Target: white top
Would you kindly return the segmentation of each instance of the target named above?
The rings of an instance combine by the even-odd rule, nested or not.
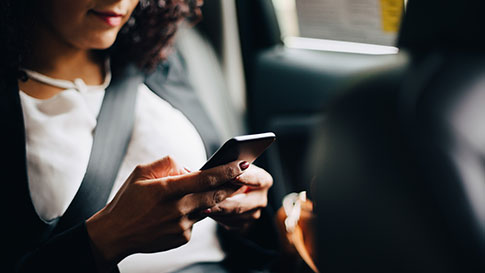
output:
[[[50,220],[63,215],[79,188],[86,170],[93,141],[93,133],[105,91],[110,79],[110,73],[107,74],[105,84],[98,86],[86,86],[82,80],[78,79],[73,82],[56,80],[28,71],[29,76],[52,85],[64,84],[65,90],[51,98],[44,100],[33,98],[20,90],[20,95],[25,123],[29,182],[29,189],[36,212],[44,220]],[[197,131],[183,114],[155,94],[145,84],[139,84],[138,90],[133,134],[109,198],[111,200],[136,165],[148,163],[169,155],[183,166],[195,170],[200,168],[206,160],[204,145]],[[152,254],[136,254],[128,257],[119,263],[120,272],[170,272],[197,262],[221,261],[225,256],[216,237],[216,224],[210,217],[194,225],[192,236],[189,243],[173,250]]]

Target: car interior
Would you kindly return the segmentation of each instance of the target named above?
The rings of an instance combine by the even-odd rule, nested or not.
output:
[[[481,19],[484,5],[481,1],[421,0],[405,1],[400,29],[394,47],[389,46],[379,54],[350,50],[319,49],[290,46],[281,31],[283,23],[277,14],[276,0],[205,0],[202,20],[195,27],[185,26],[178,35],[176,48],[185,58],[191,80],[221,135],[225,140],[235,135],[272,131],[277,135],[277,140],[256,163],[264,167],[272,174],[274,181],[270,194],[270,207],[275,211],[282,206],[283,199],[288,193],[305,191],[314,203],[316,262],[319,272],[485,272],[485,127],[484,42]],[[310,270],[296,267],[282,271],[295,272]]]
[[[319,164],[317,188],[318,232],[321,236],[318,243],[322,257],[321,270],[350,272],[362,268],[379,272],[389,269],[394,272],[479,272],[483,270],[484,244],[484,172],[482,147],[484,127],[480,123],[485,103],[483,84],[481,42],[470,36],[478,29],[471,28],[479,17],[477,13],[480,3],[471,1],[461,4],[450,1],[409,1],[398,43],[401,52],[408,61],[405,65],[393,70],[385,69],[376,72],[348,88],[328,112],[327,120],[321,124],[317,138],[320,153],[316,153],[315,164]],[[438,4],[441,12],[430,25],[425,23]],[[342,263],[344,257],[354,263]]]

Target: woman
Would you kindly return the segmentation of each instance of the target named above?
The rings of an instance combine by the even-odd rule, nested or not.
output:
[[[195,171],[205,162],[207,147],[195,127],[204,128],[211,124],[192,124],[184,114],[189,111],[174,108],[176,99],[169,101],[155,95],[156,89],[170,89],[170,80],[185,78],[180,59],[170,54],[170,45],[178,24],[185,18],[198,18],[200,1],[167,0],[163,1],[114,0],[58,0],[28,1],[12,0],[1,3],[6,13],[1,22],[3,37],[8,37],[3,43],[4,60],[2,64],[2,114],[10,116],[3,127],[12,133],[1,139],[9,144],[10,161],[3,165],[5,176],[15,175],[15,183],[8,188],[14,220],[10,232],[17,239],[7,257],[9,268],[22,272],[96,272],[110,272],[119,268],[121,272],[157,272],[176,271],[196,263],[217,264],[230,256],[220,245],[222,241],[216,234],[216,222],[230,230],[231,236],[245,236],[254,220],[258,219],[267,202],[267,193],[272,184],[272,178],[267,172],[246,162],[234,162],[205,171]],[[81,186],[87,169],[95,130],[106,92],[113,84],[132,76],[120,72],[134,64],[147,76],[131,92],[136,92],[133,129],[126,152],[109,194],[110,202],[86,220],[55,232]],[[194,102],[185,109],[203,109]],[[249,190],[234,192],[242,185]],[[198,111],[197,116],[205,116],[204,111]]]

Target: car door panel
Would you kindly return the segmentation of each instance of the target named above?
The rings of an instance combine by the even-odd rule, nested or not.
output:
[[[324,109],[345,85],[356,79],[356,75],[361,75],[390,63],[395,63],[396,54],[381,55],[296,49],[285,47],[280,39],[275,39],[280,35],[271,0],[263,0],[243,1],[239,0],[238,5],[239,23],[247,86],[247,101],[248,121],[250,130],[256,132],[271,130],[277,134],[278,139],[276,144],[264,159],[262,164],[268,166],[277,183],[284,184],[285,192],[304,190],[308,190],[310,181],[305,180],[303,176],[306,166],[305,159],[313,127],[324,118]]]

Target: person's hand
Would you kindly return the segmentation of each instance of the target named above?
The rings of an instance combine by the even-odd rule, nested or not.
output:
[[[243,173],[238,162],[234,162],[204,171],[189,172],[177,165],[173,159],[167,157],[148,165],[138,166],[126,181],[111,202],[104,208],[86,221],[87,230],[91,240],[93,251],[100,271],[108,270],[115,265],[125,257],[134,253],[149,253],[167,250],[183,245],[189,241],[193,224],[204,217],[200,212],[219,203],[232,194],[236,189],[233,184],[227,182],[235,179]]]
[[[251,223],[260,218],[262,208],[266,207],[268,201],[267,199],[268,189],[273,185],[273,180],[270,174],[264,170],[254,165],[250,165],[248,169],[234,180],[232,182],[242,186],[241,189],[223,201],[212,207],[203,211],[204,214],[212,218],[228,229],[233,230],[245,231],[251,224]]]

